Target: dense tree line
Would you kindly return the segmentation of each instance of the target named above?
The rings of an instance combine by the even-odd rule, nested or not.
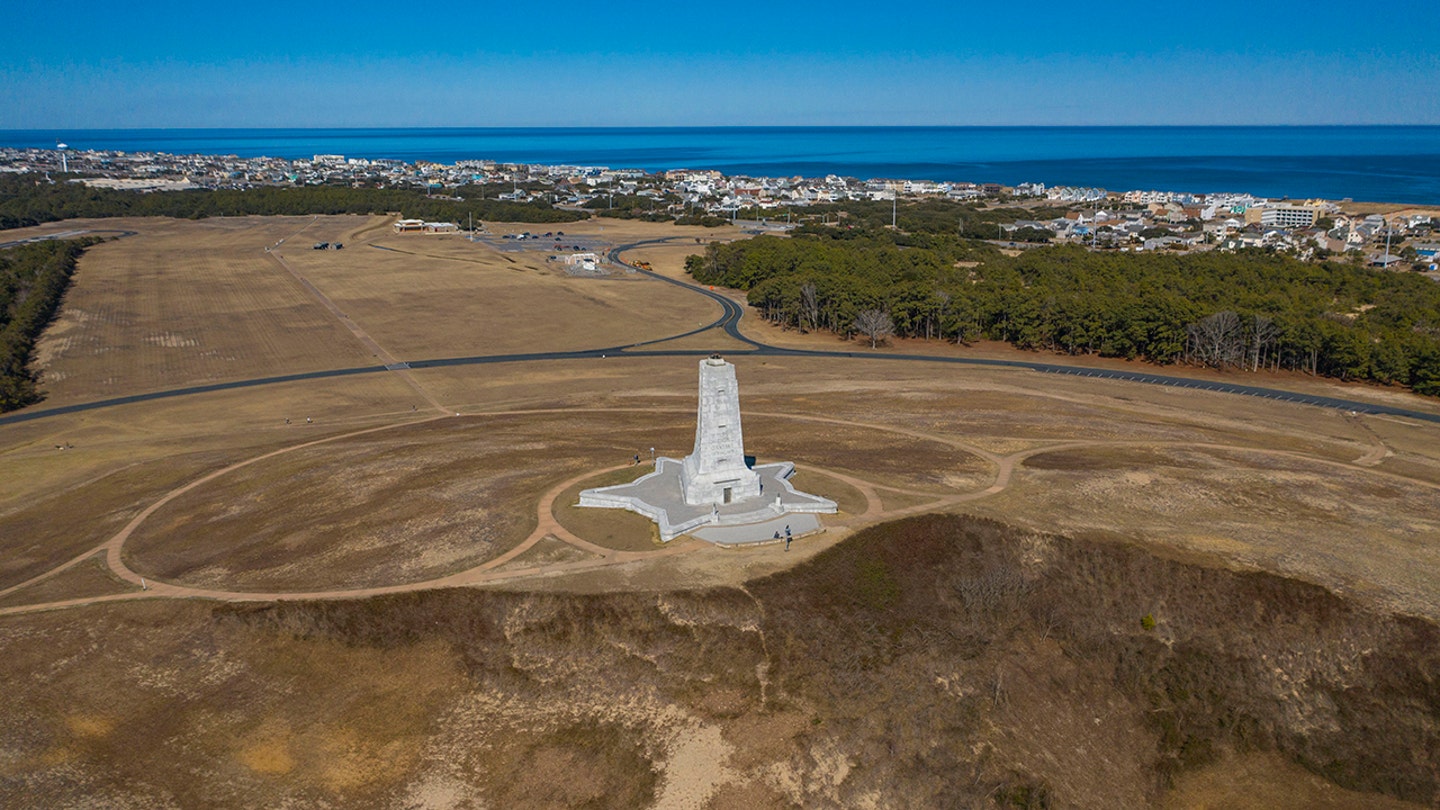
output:
[[[984,338],[1008,342],[1020,348],[1241,369],[1294,369],[1332,377],[1406,385],[1421,393],[1440,396],[1440,285],[1416,274],[1385,272],[1334,262],[1308,263],[1264,252],[1173,254],[1094,253],[1075,246],[1038,248],[1010,258],[992,250],[963,255],[959,240],[896,234],[889,243],[873,234],[862,238],[766,237],[710,247],[687,261],[687,269],[699,282],[747,289],[749,302],[766,319],[802,330],[827,330],[846,336],[868,332],[876,317],[857,322],[863,312],[883,311],[897,336],[968,342]]]
[[[917,200],[900,200],[897,208],[888,200],[855,200],[806,206],[795,211],[810,220],[818,218],[824,223],[838,223],[846,227],[869,232],[895,224],[904,233],[914,235],[952,235],[963,239],[1038,242],[1048,242],[1055,234],[1049,230],[1038,228],[1018,228],[1008,232],[1002,227],[1024,219],[1042,221],[1063,216],[1068,208],[1041,205],[1024,208],[1005,206],[990,207],[981,203],[959,202],[943,198],[924,198]],[[766,217],[772,220],[783,219],[783,213],[778,216],[775,210],[747,209],[740,212],[742,218]]]
[[[668,210],[668,203],[658,202],[655,198],[632,195],[602,195],[584,202],[582,207],[591,211],[597,216],[619,219],[630,219],[653,222],[669,222],[675,218]]]
[[[631,219],[652,222],[668,222],[678,225],[698,225],[706,227],[718,227],[730,224],[730,219],[706,213],[703,209],[698,211],[692,210],[678,216],[672,212],[681,202],[680,198],[672,194],[667,194],[660,197],[618,194],[602,194],[584,203],[583,207],[598,216],[620,219]]]
[[[463,201],[426,195],[417,190],[339,186],[261,187],[242,190],[200,190],[140,192],[85,187],[81,184],[37,182],[33,175],[0,176],[0,230],[78,217],[161,216],[198,219],[216,216],[262,215],[362,214],[402,213],[407,217],[464,223],[469,219],[523,222],[568,222],[588,218],[587,213],[554,208],[545,201],[521,203],[484,198],[480,187],[462,187],[452,192]]]
[[[36,340],[53,318],[68,287],[78,258],[87,246],[99,240],[89,239],[31,243],[0,251],[0,412],[14,410],[38,401],[37,376],[29,368]]]
[[[726,225],[731,224],[731,220],[716,215],[708,214],[686,214],[678,217],[674,220],[674,224],[679,225],[685,225],[700,226],[709,228],[722,227]]]
[[[671,222],[676,218],[671,212],[671,206],[679,203],[679,198],[673,195],[665,195],[658,197],[645,195],[609,194],[603,193],[587,201],[581,206],[600,216],[621,219],[632,219],[655,222]]]

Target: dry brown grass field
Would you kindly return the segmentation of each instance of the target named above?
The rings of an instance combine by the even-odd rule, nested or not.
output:
[[[347,314],[363,325],[379,344],[402,360],[534,352],[538,341],[545,352],[621,345],[668,336],[716,319],[720,308],[670,285],[622,273],[582,281],[568,277],[559,263],[548,262],[549,251],[537,250],[505,255],[458,235],[386,234],[381,230],[340,251],[290,250],[284,254],[289,265],[320,287]],[[436,323],[452,324],[458,328],[437,330]],[[357,263],[364,264],[364,272],[354,270]]]
[[[369,356],[264,250],[286,236],[298,242],[315,235],[343,234],[365,222],[358,218],[309,218],[221,218],[200,223],[163,220],[119,220],[105,225],[138,230],[137,235],[97,246],[83,258],[59,320],[45,334],[37,353],[51,402],[57,404],[207,383],[366,364]]]
[[[842,512],[796,544],[724,550],[685,538],[661,546],[650,523],[632,514],[574,507],[580,488],[626,480],[648,470],[649,451],[680,458],[692,444],[696,356],[580,358],[428,367],[229,388],[0,425],[0,637],[8,710],[0,715],[0,805],[92,806],[665,807],[921,806],[1154,806],[1407,807],[1440,801],[1422,772],[1434,759],[1433,678],[1421,639],[1440,618],[1440,426],[1216,393],[1008,369],[886,360],[896,352],[1047,360],[998,347],[915,342],[877,349],[774,329],[746,314],[744,333],[773,345],[853,351],[855,358],[752,355],[716,330],[649,348],[723,352],[738,367],[748,452],[798,464],[796,486],[837,499]],[[378,351],[402,361],[595,349],[659,339],[715,321],[721,308],[698,294],[639,275],[568,276],[540,251],[504,252],[456,236],[396,236],[378,216],[57,223],[138,232],[89,250],[38,358],[49,399],[32,410],[198,385],[376,365]],[[740,233],[595,219],[564,230],[614,244],[669,239],[626,254],[673,278],[697,243]],[[1401,392],[1281,375],[1239,381],[1439,412],[1436,404]],[[1383,704],[1398,714],[1363,721],[1418,743],[1375,759],[1326,735]],[[1269,601],[1291,613],[1231,633],[1212,625]],[[1339,710],[1334,683],[1379,690],[1372,702]],[[1394,653],[1393,678],[1364,656]],[[345,242],[344,251],[311,251],[316,241]],[[1012,568],[974,579],[1002,556]]]

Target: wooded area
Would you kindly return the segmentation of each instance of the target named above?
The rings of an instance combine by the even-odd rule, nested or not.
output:
[[[1055,236],[1054,232],[1037,226],[1013,227],[1019,220],[1038,221],[1064,216],[1069,208],[1035,204],[1023,207],[956,201],[943,198],[903,199],[901,200],[850,200],[828,203],[814,203],[795,209],[793,213],[812,223],[818,219],[823,226],[833,222],[846,231],[872,237],[895,222],[900,232],[895,237],[903,242],[907,238],[944,235],[976,240],[1001,240],[1007,242],[1047,242]],[[739,211],[740,219],[768,218],[771,222],[785,220],[785,214],[774,209],[752,208]],[[825,230],[806,229],[810,232],[824,235]],[[1013,226],[1009,230],[1000,226]]]
[[[871,331],[856,319],[871,309],[889,314],[896,336],[966,342],[990,338],[1028,349],[1239,369],[1293,369],[1326,376],[1404,385],[1427,395],[1440,396],[1440,286],[1420,275],[1373,270],[1337,262],[1309,263],[1262,251],[1187,254],[1095,253],[1076,246],[1037,247],[1014,257],[950,236],[810,228],[789,239],[766,236],[720,245],[687,259],[687,269],[698,282],[747,290],[749,302],[766,319],[805,331],[827,330],[847,337]]]
[[[84,239],[26,244],[0,251],[0,412],[14,410],[36,402],[41,398],[36,384],[38,376],[28,369],[36,340],[55,315],[68,287],[78,259],[85,248],[100,240]]]
[[[545,202],[522,203],[482,198],[485,190],[478,187],[461,187],[452,191],[464,201],[428,196],[416,190],[338,186],[262,187],[240,190],[198,190],[145,192],[92,188],[76,183],[38,183],[30,176],[0,176],[0,230],[66,219],[132,216],[161,216],[196,219],[219,216],[268,215],[363,214],[401,213],[406,217],[463,223],[472,215],[477,220],[517,222],[570,222],[588,218],[588,213],[555,208]]]

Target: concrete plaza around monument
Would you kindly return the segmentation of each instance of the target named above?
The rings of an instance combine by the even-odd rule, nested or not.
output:
[[[662,456],[656,462],[656,470],[631,483],[587,490],[581,493],[580,506],[627,509],[655,520],[663,542],[705,526],[731,527],[723,536],[725,543],[760,542],[774,539],[774,531],[784,534],[783,526],[770,525],[786,514],[809,515],[836,512],[836,503],[827,499],[795,490],[789,481],[795,466],[788,462],[759,465],[753,468],[760,480],[760,497],[725,504],[690,505],[685,502],[681,478],[683,462]],[[818,528],[818,521],[812,517],[803,522],[807,533]]]
[[[701,538],[728,544],[771,540],[794,534],[792,525],[771,525],[785,514],[837,513],[837,504],[829,499],[796,491],[789,481],[795,466],[787,461],[754,467],[746,455],[735,367],[716,354],[699,362],[698,402],[693,452],[682,460],[659,457],[654,472],[628,484],[586,490],[581,493],[579,506],[627,509],[655,520],[662,542],[707,525],[735,527],[717,536]],[[806,520],[807,532],[819,529],[818,518]]]

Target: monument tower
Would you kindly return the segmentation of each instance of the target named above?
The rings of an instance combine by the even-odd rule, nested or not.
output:
[[[746,464],[735,367],[716,354],[699,362],[699,399],[693,452],[684,458],[681,479],[684,500],[687,505],[726,504],[760,496],[760,476]]]
[[[745,454],[735,367],[715,354],[699,362],[699,395],[693,452],[682,460],[663,456],[655,458],[655,470],[629,483],[581,490],[578,506],[625,509],[655,520],[662,543],[686,533],[721,544],[768,542],[822,530],[818,515],[836,513],[838,504],[827,498],[795,490],[789,479],[796,469],[791,462],[773,462],[752,467]]]

